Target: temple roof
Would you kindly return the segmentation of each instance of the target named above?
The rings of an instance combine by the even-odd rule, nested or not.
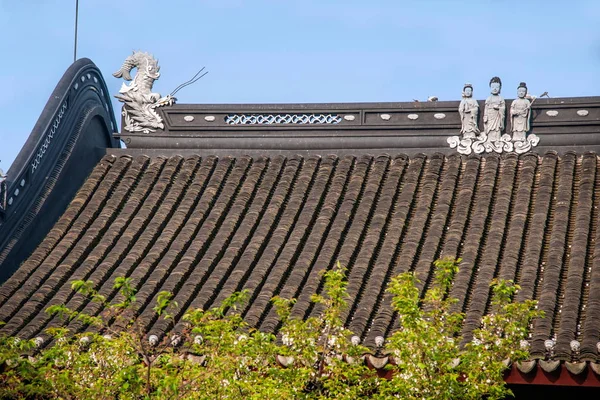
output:
[[[600,201],[600,158],[594,153],[559,155],[551,152],[541,155],[470,157],[436,155],[403,155],[231,157],[138,157],[108,155],[98,164],[53,229],[19,270],[0,288],[0,319],[6,322],[0,332],[28,337],[42,336],[44,329],[61,323],[44,312],[47,306],[60,303],[95,314],[99,309],[71,291],[70,282],[76,279],[92,280],[109,299],[116,294],[111,284],[116,276],[131,276],[138,290],[139,318],[150,333],[161,335],[180,329],[179,320],[188,307],[206,308],[217,304],[232,292],[248,288],[251,298],[242,315],[253,326],[268,333],[278,330],[278,319],[269,300],[275,295],[298,298],[291,314],[302,318],[318,311],[308,299],[322,288],[321,271],[331,268],[338,259],[347,269],[351,306],[346,315],[346,324],[372,349],[375,336],[387,336],[398,325],[385,289],[390,277],[404,271],[416,271],[425,289],[431,280],[433,260],[445,256],[463,258],[451,294],[459,300],[457,309],[466,312],[463,333],[468,337],[490,305],[490,281],[496,277],[516,280],[522,287],[517,299],[535,298],[547,317],[535,322],[531,338],[533,358],[597,362],[600,333],[600,284],[598,212]],[[156,319],[150,304],[161,289],[173,292],[179,307],[174,323]],[[554,339],[556,344],[550,349],[545,341]],[[582,345],[575,351],[573,339]]]
[[[182,329],[181,317],[187,309],[213,307],[235,291],[247,289],[251,298],[242,313],[249,325],[266,332],[277,332],[280,323],[270,301],[275,295],[297,299],[291,315],[305,318],[320,311],[309,298],[323,289],[322,272],[340,262],[347,270],[350,307],[344,316],[346,324],[373,353],[372,357],[384,357],[374,338],[389,336],[398,325],[386,288],[392,276],[405,271],[415,271],[425,291],[432,280],[433,261],[445,256],[463,259],[450,295],[458,299],[455,310],[465,312],[463,334],[467,341],[490,306],[490,282],[495,278],[514,279],[521,287],[516,299],[536,299],[547,317],[535,321],[529,339],[532,361],[517,366],[524,375],[537,368],[560,373],[562,364],[573,374],[600,387],[600,231],[598,227],[600,199],[600,97],[540,99],[531,108],[532,131],[541,139],[535,148],[521,155],[511,151],[459,154],[449,138],[460,133],[459,102],[244,105],[157,105],[154,124],[164,127],[142,131],[110,132],[116,126],[101,74],[89,60],[79,60],[63,76],[3,189],[10,199],[0,211],[0,278],[11,275],[0,288],[0,333],[32,338],[45,335],[45,329],[63,323],[43,310],[56,303],[95,315],[102,311],[97,303],[90,303],[70,289],[72,280],[90,280],[109,300],[119,296],[112,287],[115,277],[133,277],[139,309],[135,314],[149,334],[164,336]],[[152,308],[158,292],[171,291],[178,305],[174,320],[157,320]],[[88,329],[75,320],[69,323],[73,330]],[[117,150],[114,137],[120,138],[128,147]],[[372,366],[383,366],[381,358],[373,358]],[[533,379],[553,380],[541,372]]]

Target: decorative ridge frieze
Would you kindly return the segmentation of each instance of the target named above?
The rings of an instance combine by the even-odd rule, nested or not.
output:
[[[120,136],[128,148],[165,149],[228,149],[265,150],[272,149],[292,151],[338,149],[386,149],[390,151],[440,151],[446,154],[477,154],[514,152],[519,155],[543,145],[542,152],[556,148],[561,153],[566,150],[560,147],[592,146],[594,150],[600,149],[600,97],[592,98],[541,98],[531,102],[528,110],[529,126],[524,140],[518,140],[524,131],[517,129],[518,116],[509,113],[521,103],[516,100],[505,100],[504,123],[499,135],[486,129],[484,122],[485,101],[465,98],[462,108],[458,101],[387,103],[275,104],[178,104],[154,109],[163,121],[164,129],[148,133],[123,130]],[[479,112],[470,125],[471,132],[461,132],[465,113],[460,110],[474,107]],[[559,116],[551,117],[545,113],[549,110],[560,110]],[[581,116],[579,110],[588,110],[587,116]],[[457,143],[452,149],[449,145],[449,141]]]

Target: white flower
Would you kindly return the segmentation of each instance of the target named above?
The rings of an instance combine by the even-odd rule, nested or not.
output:
[[[282,336],[282,340],[283,344],[287,346],[291,346],[293,344],[294,340],[286,334],[283,334]]]

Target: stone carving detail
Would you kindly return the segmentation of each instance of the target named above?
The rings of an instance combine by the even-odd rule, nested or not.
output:
[[[472,150],[472,139],[462,139],[458,136],[453,136],[448,138],[447,137],[447,142],[451,148],[457,148],[457,150],[460,154],[464,154],[466,155],[471,154]]]
[[[493,151],[500,153],[513,150],[513,145],[509,134],[502,134],[505,127],[505,114],[506,106],[503,97],[500,95],[502,82],[499,77],[493,77],[490,81],[490,89],[491,93],[485,102],[484,115],[483,119],[484,125],[484,132],[480,135],[479,139],[474,142],[473,149],[476,153],[480,153],[484,151],[489,152]]]
[[[525,83],[521,82],[517,89],[517,98],[511,104],[510,111],[512,138],[515,152],[519,154],[529,151],[539,143],[539,138],[534,134],[527,135],[530,129],[531,106],[535,100],[535,97],[531,102],[525,97],[527,94],[527,87]]]
[[[500,94],[501,90],[501,81],[499,77],[493,77],[490,81],[490,96],[486,99],[483,119],[484,131],[480,132],[478,127],[477,118],[479,109],[478,104],[472,97],[472,88],[471,84],[465,84],[463,91],[463,99],[458,107],[461,120],[461,131],[462,137],[458,136],[449,137],[447,141],[451,148],[456,148],[459,153],[468,155],[473,152],[477,154],[494,151],[498,153],[514,151],[519,154],[527,152],[537,145],[540,139],[534,134],[527,134],[530,130],[531,106],[536,98],[532,96],[527,96],[527,85],[522,81],[517,90],[518,98],[513,101],[510,108],[511,134],[503,133],[505,126],[506,103]]]
[[[151,55],[147,53],[136,51],[127,58],[120,69],[112,75],[118,78],[122,78],[128,81],[133,81],[128,85],[123,83],[119,93],[115,97],[124,104],[122,112],[125,124],[124,129],[130,132],[139,132],[148,133],[156,131],[158,129],[164,129],[164,125],[162,119],[155,110],[157,107],[174,105],[175,99],[171,94],[163,97],[158,93],[152,92],[153,82],[160,77],[158,61]],[[137,68],[137,72],[134,78],[131,77],[130,72],[133,68]]]
[[[232,125],[253,125],[276,124],[339,124],[342,120],[341,116],[334,114],[230,114],[225,117],[225,123]]]
[[[451,148],[457,148],[457,151],[462,154],[470,154],[472,150],[473,141],[477,139],[480,132],[478,125],[478,120],[479,106],[476,100],[472,98],[473,88],[470,83],[466,83],[463,88],[462,97],[459,107],[459,113],[461,121],[461,130],[462,138],[458,136],[454,136],[447,139],[448,142]]]
[[[472,98],[473,90],[472,84],[468,83],[464,85],[462,97],[459,107],[459,113],[461,120],[461,133],[464,139],[476,139],[480,132],[478,125],[479,106],[476,100]]]
[[[577,115],[584,117],[588,115],[589,113],[589,111],[584,109],[577,111]]]
[[[381,114],[380,117],[381,119],[386,120],[386,121],[391,119],[391,115],[389,114]]]
[[[442,113],[436,113],[435,115],[434,113],[434,118],[437,119],[444,119],[446,116],[446,114]]]
[[[554,110],[550,110],[546,111],[546,114],[551,117],[556,117],[558,115],[558,111]]]

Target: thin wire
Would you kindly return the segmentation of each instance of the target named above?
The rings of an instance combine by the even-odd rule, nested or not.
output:
[[[78,8],[79,0],[76,0],[75,20],[75,29],[74,48],[74,56],[73,61],[74,63],[77,59],[77,48],[78,28]]]
[[[196,78],[200,72],[201,72],[206,68],[204,67],[196,73],[191,79],[186,82],[183,83],[176,88],[172,91],[171,95],[175,92],[177,91],[185,85],[187,84]]]
[[[183,83],[174,89],[171,93],[171,95],[173,95],[182,88],[190,84],[195,82],[196,77],[206,68],[204,67],[198,71],[191,79]],[[209,72],[206,72],[206,73],[201,76],[203,76]]]
[[[198,75],[206,68],[204,67],[198,71],[191,79],[186,82],[183,83],[173,90],[170,95],[173,96],[180,90],[185,87],[190,85],[196,82],[208,73],[208,71],[203,74],[199,76]]]
[[[208,74],[208,71],[206,72],[194,80],[189,82],[185,84],[175,91],[172,95],[174,95],[180,90],[183,88],[188,86],[196,82],[207,74]]]

